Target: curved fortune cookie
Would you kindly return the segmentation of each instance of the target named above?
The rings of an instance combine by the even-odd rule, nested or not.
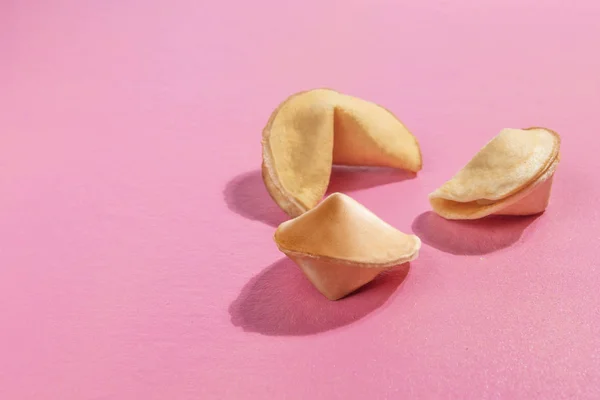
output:
[[[399,168],[415,172],[422,168],[422,160],[418,142],[402,123],[389,111],[373,103],[326,89],[316,89],[293,95],[283,102],[272,114],[263,132],[262,146],[263,152],[262,175],[266,186],[272,198],[288,215],[295,217],[315,207],[324,196],[330,180],[332,165],[377,166]]]
[[[472,160],[450,180],[429,196],[433,210],[441,216],[448,219],[476,219],[492,215],[529,215],[541,213],[546,209],[550,195],[553,175],[559,162],[560,136],[556,133],[546,128],[529,128],[524,130],[516,129],[504,129],[478,152]]]
[[[422,242],[417,236],[404,234],[380,219],[365,207],[348,196],[340,193],[334,193],[321,202],[318,206],[298,217],[281,224],[276,231],[274,239],[279,249],[296,263],[317,289],[331,301],[341,298],[374,279],[378,274],[393,267],[416,259]]]

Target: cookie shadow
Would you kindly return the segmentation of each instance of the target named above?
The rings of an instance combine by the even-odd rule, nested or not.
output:
[[[260,170],[247,172],[237,176],[227,183],[223,193],[225,202],[230,210],[246,218],[253,220],[260,221],[274,227],[278,226],[289,218],[277,205],[268,193],[264,184]]]
[[[260,221],[271,226],[276,227],[289,218],[277,205],[268,193],[265,187],[260,170],[255,170],[238,175],[228,182],[223,192],[224,199],[229,209],[235,213],[251,220]],[[414,178],[416,174],[406,171],[388,168],[334,166],[332,172],[327,194],[335,192],[349,192],[392,183]]]
[[[405,279],[409,272],[409,264],[402,265],[380,275],[375,279],[352,294],[337,301],[331,301],[327,299],[313,287],[300,270],[290,259],[285,258],[273,263],[249,281],[229,308],[232,324],[241,328],[245,331],[274,336],[300,336],[320,333],[344,326],[357,321],[383,306]]]
[[[332,167],[332,172],[329,185],[327,189],[327,194],[338,192],[349,192],[366,189],[378,186],[382,186],[407,180],[414,179],[417,175],[412,172],[398,169],[381,167],[367,167],[337,166]]]
[[[459,255],[485,255],[509,247],[520,239],[525,229],[535,221],[540,215],[520,217],[504,216],[493,216],[478,220],[462,221],[446,220],[433,212],[429,211],[419,215],[412,224],[412,231],[426,244],[444,252]]]

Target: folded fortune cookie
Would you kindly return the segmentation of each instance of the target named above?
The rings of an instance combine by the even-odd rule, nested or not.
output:
[[[417,140],[391,112],[374,103],[326,89],[316,89],[291,95],[272,114],[263,132],[262,146],[263,151],[262,175],[266,187],[272,198],[288,215],[295,217],[315,207],[324,196],[330,180],[332,165],[373,166],[400,168],[415,172],[422,168],[421,152]]]
[[[340,193],[334,193],[321,202],[318,206],[298,217],[281,224],[275,232],[274,239],[279,249],[297,264],[317,289],[330,300],[336,300],[343,297],[374,279],[379,274],[393,267],[416,259],[422,242],[417,236],[405,234],[386,223],[362,205],[350,197]]]
[[[550,196],[553,176],[560,160],[560,138],[558,134],[546,128],[530,128],[526,129],[504,129],[478,152],[471,161],[452,178],[429,196],[430,202],[434,211],[446,219],[477,219],[492,215],[528,215],[541,213],[546,209]]]

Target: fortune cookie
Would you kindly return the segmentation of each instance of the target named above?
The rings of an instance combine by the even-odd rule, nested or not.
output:
[[[481,149],[469,163],[452,178],[429,196],[430,202],[434,211],[446,219],[477,219],[492,215],[531,215],[543,212],[548,205],[554,173],[560,160],[560,138],[558,134],[546,128],[529,128],[527,129],[504,129]]]
[[[275,232],[274,239],[279,249],[299,266],[307,277],[318,290],[330,300],[338,300],[374,279],[380,273],[393,267],[416,259],[422,242],[417,236],[404,234],[380,219],[365,207],[350,197],[340,193],[333,193],[313,209],[294,219],[282,223]]]
[[[288,215],[295,217],[315,207],[324,196],[330,180],[332,165],[393,167],[416,172],[422,168],[421,152],[417,140],[391,112],[376,104],[327,89],[316,89],[293,95],[283,102],[272,114],[263,132],[262,144],[263,152],[262,174],[265,185],[272,198]]]

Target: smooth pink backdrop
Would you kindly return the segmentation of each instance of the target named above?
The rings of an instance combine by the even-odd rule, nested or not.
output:
[[[599,230],[600,3],[594,0],[456,0],[224,1],[188,0],[30,1],[4,0],[0,5],[0,399],[401,399],[555,399],[600,397],[600,283]],[[274,106],[294,91],[327,86],[380,103],[395,112],[421,140],[425,169],[414,179],[400,172],[336,170],[332,189],[347,192],[397,228],[420,235],[424,243],[419,259],[349,298],[333,303],[320,296],[274,245],[271,235],[284,217],[265,192],[259,173],[261,130]],[[563,134],[562,156],[550,208],[539,218],[463,223],[448,223],[430,213],[426,195],[449,177],[503,127],[547,126]]]

